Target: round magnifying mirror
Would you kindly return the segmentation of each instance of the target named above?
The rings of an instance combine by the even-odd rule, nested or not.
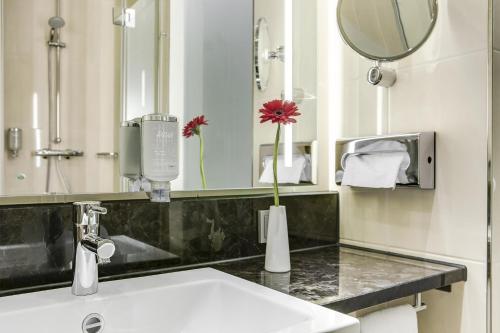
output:
[[[265,18],[260,18],[257,23],[255,30],[254,54],[255,68],[255,77],[258,90],[265,91],[267,88],[269,79],[270,65],[270,41],[268,27],[267,22]]]
[[[358,53],[367,58],[378,61],[391,61],[403,58],[414,52],[427,40],[435,25],[437,14],[437,0],[338,0],[337,19],[341,34],[345,42]]]

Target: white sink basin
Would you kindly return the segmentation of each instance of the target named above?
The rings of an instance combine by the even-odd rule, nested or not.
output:
[[[81,297],[73,296],[69,288],[65,288],[0,298],[0,326],[2,332],[22,333],[26,332],[75,333],[82,332],[82,323],[88,333],[117,333],[122,332],[145,333],[251,333],[277,332],[296,333],[322,332],[359,333],[359,322],[351,317],[287,295],[210,268],[194,270],[100,283],[98,294]],[[84,320],[90,314],[99,314],[102,319],[94,319],[95,315],[83,324]],[[104,321],[104,328],[99,332],[100,320]]]

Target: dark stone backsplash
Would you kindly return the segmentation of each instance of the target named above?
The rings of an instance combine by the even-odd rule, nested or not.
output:
[[[99,267],[101,277],[165,268],[265,254],[265,245],[257,242],[257,211],[269,208],[272,203],[272,196],[247,196],[242,197],[216,197],[175,199],[169,204],[160,204],[147,201],[122,201],[104,202],[103,206],[108,208],[108,214],[100,217],[101,235],[112,238],[118,247],[111,263]],[[70,283],[71,277],[73,208],[71,204],[0,207],[0,295],[55,283]],[[287,213],[291,250],[338,243],[338,195],[333,193],[285,196],[281,197],[281,203],[287,207]]]

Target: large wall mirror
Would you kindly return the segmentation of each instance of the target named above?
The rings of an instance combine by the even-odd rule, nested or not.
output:
[[[162,113],[176,117],[179,125],[179,177],[172,182],[172,191],[197,191],[203,189],[199,169],[199,141],[182,137],[182,127],[195,116],[203,115],[209,124],[203,127],[206,189],[248,189],[270,187],[264,176],[272,150],[275,128],[270,124],[260,124],[257,112],[264,102],[274,99],[294,99],[302,114],[298,122],[283,131],[281,152],[290,154],[301,163],[286,167],[300,168],[300,176],[287,179],[282,185],[302,186],[316,184],[317,138],[317,1],[305,0],[8,0],[1,0],[2,19],[0,121],[5,135],[0,138],[0,195],[5,196],[135,192],[148,189],[142,180],[124,178],[120,171],[120,126],[147,114]],[[256,78],[259,64],[267,69],[266,89],[259,89]],[[256,34],[259,20],[267,23],[265,41]]]

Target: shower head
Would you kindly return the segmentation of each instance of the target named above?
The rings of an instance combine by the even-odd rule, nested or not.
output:
[[[48,21],[49,26],[54,29],[62,28],[65,24],[65,22],[63,18],[59,16],[52,16]]]

